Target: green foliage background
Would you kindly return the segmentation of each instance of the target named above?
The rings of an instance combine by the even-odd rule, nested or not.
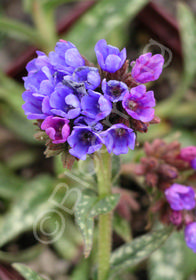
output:
[[[0,248],[11,242],[17,242],[20,235],[33,230],[33,223],[40,212],[54,209],[54,205],[47,201],[56,185],[61,182],[68,184],[70,188],[79,188],[82,192],[83,197],[87,206],[79,205],[76,211],[76,226],[72,216],[62,213],[68,225],[62,237],[53,244],[54,251],[64,260],[72,264],[78,255],[84,239],[86,246],[86,256],[90,253],[93,240],[93,218],[102,213],[106,213],[115,207],[117,200],[116,195],[109,206],[105,201],[97,201],[94,178],[88,175],[88,162],[86,167],[81,170],[76,163],[73,169],[76,177],[82,177],[85,187],[66,173],[62,175],[63,171],[59,157],[52,161],[48,160],[47,166],[54,164],[50,171],[43,171],[41,175],[23,176],[21,170],[26,167],[36,166],[40,159],[40,155],[43,151],[43,146],[33,138],[34,130],[32,122],[26,119],[21,106],[23,102],[21,95],[24,90],[23,85],[8,77],[1,70],[0,75],[0,126],[10,133],[11,139],[22,144],[23,148],[10,156],[8,161],[2,160],[0,164],[0,199],[5,207],[0,216]],[[190,9],[185,4],[178,4],[178,17],[184,57],[184,65],[179,84],[175,92],[168,98],[159,103],[156,109],[157,115],[161,117],[161,124],[151,128],[148,134],[139,136],[139,142],[150,141],[157,137],[164,138],[169,141],[177,138],[181,141],[183,146],[188,145],[196,145],[196,136],[195,129],[187,129],[187,125],[195,126],[196,116],[196,94],[188,94],[190,88],[194,82],[196,74],[196,21]],[[61,38],[71,41],[77,46],[81,53],[91,60],[95,60],[93,49],[97,40],[104,38],[120,48],[129,43],[128,28],[131,22],[142,8],[147,4],[148,0],[100,0],[77,21],[67,34],[62,34]],[[6,35],[31,44],[46,52],[52,51],[58,39],[54,17],[55,10],[59,5],[73,1],[65,0],[23,0],[24,11],[32,18],[34,25],[32,26],[5,17],[1,11],[0,16],[0,45]],[[174,233],[165,244],[148,259],[149,280],[164,279],[171,280],[176,279],[180,280],[187,279],[196,268],[196,256],[184,247],[181,234]],[[170,233],[162,229],[139,238],[133,243],[129,242],[113,253],[111,260],[112,272],[108,279],[121,279],[116,272],[120,271],[128,271],[129,275],[139,268],[138,263],[145,259],[165,241]],[[20,261],[26,263],[41,254],[46,245],[36,244],[30,248],[13,253],[1,249],[0,254],[0,260],[12,263]],[[93,278],[88,279],[96,279],[96,271],[91,270],[95,254],[95,247],[89,259],[81,262],[67,279],[78,280],[87,279],[91,273]],[[126,221],[119,221],[119,216],[115,220],[115,229],[124,241],[130,241],[131,237]],[[29,268],[20,264],[13,265],[27,280],[39,280],[43,279]],[[123,161],[137,160],[142,153],[139,149],[122,157]],[[55,216],[52,216],[47,226],[48,231],[54,230]],[[2,136],[0,136],[0,151],[3,151],[5,143]],[[58,200],[64,194],[59,192]],[[93,196],[88,196],[89,192],[93,192]],[[111,200],[110,196],[104,200]],[[79,227],[83,234],[79,233]]]

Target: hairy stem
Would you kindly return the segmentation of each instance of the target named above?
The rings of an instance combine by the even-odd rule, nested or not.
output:
[[[105,280],[109,272],[110,266],[110,259],[112,239],[112,212],[105,214],[99,216],[99,229],[98,252],[98,280]],[[96,154],[95,163],[96,161],[96,168],[98,183],[98,187],[99,197],[100,199],[107,195],[111,194],[111,157],[109,153],[105,152],[101,152]]]

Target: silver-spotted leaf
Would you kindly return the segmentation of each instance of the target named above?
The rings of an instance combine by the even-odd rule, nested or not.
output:
[[[120,196],[120,194],[111,194],[113,195],[109,195],[100,200],[97,200],[96,204],[93,207],[90,213],[89,212],[89,217],[94,217],[99,215],[108,213],[109,212],[115,208],[119,200]]]
[[[35,272],[33,270],[26,266],[21,264],[16,263],[12,266],[27,280],[45,280],[45,279],[41,277]]]
[[[107,196],[101,199],[100,199],[96,196],[94,191],[90,190],[85,190],[82,194],[81,198],[79,202],[76,206],[75,213],[76,221],[82,233],[83,238],[84,242],[84,253],[85,257],[88,257],[90,253],[92,246],[93,237],[94,221],[94,217],[95,217],[101,214],[105,214],[113,210],[117,204],[119,199],[119,195],[117,194]]]
[[[168,239],[162,247],[152,254],[149,260],[149,279],[152,280],[171,280],[175,279],[182,280],[184,279],[184,257],[183,246],[182,241],[179,235],[179,233],[173,233]]]
[[[17,236],[21,233],[25,231],[33,228],[34,222],[37,217],[45,211],[54,207],[48,200],[52,192],[53,186],[53,180],[48,176],[40,176],[25,185],[23,189],[22,194],[18,194],[17,198],[7,213],[3,218],[2,224],[0,228],[0,246],[4,246],[3,245]]]
[[[118,249],[112,253],[111,260],[110,259],[111,267],[111,272],[109,278],[109,279],[113,279],[114,275],[115,275],[126,269],[136,265],[148,257],[166,241],[170,234],[172,230],[170,227],[161,230],[152,232],[137,238],[133,240],[133,241],[122,246]]]

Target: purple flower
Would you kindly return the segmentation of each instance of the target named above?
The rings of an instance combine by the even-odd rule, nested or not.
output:
[[[196,169],[196,158],[194,158],[191,162],[191,166],[195,171]]]
[[[188,247],[192,250],[193,250],[194,253],[196,253],[196,222],[195,222],[188,224],[185,228],[184,235],[185,233],[185,240]]]
[[[95,120],[93,119],[91,119],[84,116],[79,116],[76,120],[75,118],[74,125],[77,126],[88,126],[90,127],[95,131],[99,132],[103,130],[103,125],[101,123],[93,121]]]
[[[189,147],[182,148],[180,152],[180,155],[181,159],[182,159],[190,163],[191,167],[195,170],[196,170],[196,147],[194,146],[187,146]]]
[[[59,116],[69,119],[73,119],[79,116],[81,109],[80,102],[79,98],[75,95],[73,90],[70,88],[62,84],[58,84],[54,92],[51,96],[50,99],[49,104],[51,108],[51,112],[56,115]]]
[[[31,79],[31,84],[29,80],[29,84],[28,88],[32,88],[27,90],[22,94],[23,99],[26,103],[22,105],[22,107],[26,114],[28,119],[45,119],[50,113],[50,111],[46,108],[45,104],[49,103],[48,102],[49,97],[52,93],[54,91],[55,85],[53,80],[42,80],[39,85],[38,84],[36,89],[36,83],[34,79]],[[31,77],[27,77],[28,80]],[[34,74],[31,76],[35,76]]]
[[[42,95],[47,95],[49,94],[42,93],[42,89],[40,89],[43,82],[47,84],[49,86],[53,86],[53,87],[59,82],[63,80],[63,76],[59,74],[55,71],[53,66],[50,63],[48,58],[45,54],[41,52],[37,52],[38,55],[39,56],[28,63],[26,68],[28,72],[28,76],[23,78],[24,80],[24,85],[26,89],[27,90],[31,90],[35,92],[33,93],[38,93]]]
[[[128,88],[126,84],[122,82],[115,80],[111,80],[107,82],[105,78],[102,82],[102,90],[104,94],[104,96],[108,99],[113,102],[117,102],[118,101],[123,100],[124,95],[127,93],[128,93]]]
[[[102,119],[109,115],[112,109],[112,105],[110,101],[105,98],[104,96],[97,92],[90,90],[88,92],[89,94],[83,97],[81,100],[82,114],[89,118],[94,119],[95,122],[97,122]]]
[[[190,186],[186,186],[178,184],[173,184],[172,186],[168,188],[165,192],[166,198],[169,203],[171,208],[174,210],[178,211],[186,209],[186,210],[190,210],[194,208],[196,203],[195,202],[195,194],[194,190]]]
[[[146,87],[143,85],[139,85],[139,86],[132,88],[130,92],[125,95],[122,103],[123,107],[131,117],[137,120],[139,120],[143,122],[147,122],[151,121],[154,117],[154,109],[150,107],[154,107],[156,105],[153,91],[150,91],[146,92]]]
[[[43,113],[42,108],[43,97],[35,97],[32,92],[28,91],[25,91],[22,96],[24,101],[25,101],[25,104],[22,105],[22,107],[24,111],[27,116],[28,119],[44,119],[48,116],[47,115]]]
[[[51,63],[57,71],[59,71],[65,74],[72,74],[76,68],[86,65],[84,60],[75,46],[75,45],[69,42],[63,40],[59,40],[61,41],[57,43],[55,49],[55,51],[49,53],[49,59]]]
[[[196,146],[187,146],[189,147],[182,148],[180,152],[180,157],[184,160],[189,162],[194,159],[196,158]]]
[[[42,67],[47,66],[49,66],[50,65],[48,57],[42,52],[40,51],[36,51],[37,55],[38,56],[29,62],[28,63],[26,67],[27,71],[32,74],[42,69]]]
[[[171,223],[177,226],[181,225],[183,218],[182,220],[183,216],[182,218],[182,213],[180,211],[176,211],[172,210],[172,212],[170,214],[170,219]]]
[[[43,131],[44,129],[46,133],[52,141],[52,143],[57,144],[66,142],[67,139],[70,133],[70,128],[68,124],[69,122],[69,120],[62,118],[50,116],[48,116],[42,123],[41,128]]]
[[[76,82],[84,83],[85,87],[87,90],[89,89],[93,90],[97,88],[100,84],[101,80],[98,69],[94,67],[90,67],[84,66],[76,69],[73,74],[73,80]]]
[[[95,46],[95,51],[97,58],[98,64],[100,65],[101,69],[108,72],[113,73],[120,69],[122,67],[126,60],[126,51],[125,47],[120,53],[119,49],[113,46],[109,45],[107,45],[107,42],[103,39],[102,39],[98,41]]]
[[[28,119],[42,119],[46,118],[49,112],[42,104],[48,102],[49,97],[53,92],[56,85],[59,80],[62,80],[62,77],[55,72],[48,59],[46,55],[37,51],[38,57],[28,63],[27,68],[29,72],[27,77],[24,77],[24,85],[26,89],[22,96],[25,103],[22,107],[23,108]]]
[[[122,154],[126,154],[128,152],[128,148],[132,149],[133,150],[135,146],[135,142],[136,138],[135,134],[132,129],[123,124],[115,124],[105,131],[100,134],[103,139],[104,143],[106,146],[109,153],[113,152],[114,154],[118,155]]]
[[[154,81],[158,79],[162,71],[164,62],[164,59],[162,55],[158,54],[152,56],[152,53],[147,53],[142,55],[135,61],[131,62],[131,65],[133,65],[132,71],[131,73],[136,82],[142,83],[146,83],[152,81]]]
[[[72,132],[67,141],[71,147],[69,151],[72,155],[80,159],[85,160],[87,154],[91,154],[100,149],[103,141],[100,136],[89,127],[83,126],[77,126],[79,127],[74,127]]]

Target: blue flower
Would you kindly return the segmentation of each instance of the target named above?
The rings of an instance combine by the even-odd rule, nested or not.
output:
[[[189,224],[185,227],[184,235],[185,233],[185,240],[188,247],[192,250],[193,250],[194,253],[196,253],[196,222],[193,222]]]
[[[50,96],[49,104],[51,113],[58,116],[69,119],[73,119],[80,115],[81,108],[80,101],[77,95],[75,95],[73,90],[70,88],[60,83],[56,86],[54,93]]]
[[[73,76],[73,81],[82,83],[83,82],[87,90],[89,89],[93,90],[97,88],[100,84],[101,80],[98,69],[94,67],[90,67],[84,66],[82,67],[80,67],[75,70],[72,76]]]
[[[33,59],[29,62],[28,63],[26,67],[26,68],[28,72],[28,74],[32,74],[35,73],[40,70],[45,66],[50,67],[50,63],[48,57],[44,53],[40,51],[36,51],[37,57]]]
[[[194,208],[196,204],[195,199],[195,194],[194,190],[190,186],[186,186],[178,184],[174,184],[168,188],[165,192],[166,198],[170,205],[170,207],[174,210],[178,211],[186,209],[186,210],[190,210]]]
[[[81,100],[82,114],[88,117],[89,118],[94,119],[95,122],[99,122],[98,121],[103,119],[110,114],[112,109],[112,105],[110,101],[105,98],[104,96],[97,92],[90,90],[88,92],[89,94],[83,97],[82,98]]]
[[[27,91],[25,91],[22,96],[25,102],[22,106],[22,107],[26,114],[28,119],[44,119],[48,116],[44,113],[43,114],[42,107],[43,97],[35,97],[33,94],[33,92]]]
[[[116,72],[118,70],[122,67],[126,60],[126,50],[125,48],[121,51],[117,48],[113,46],[109,45],[107,45],[107,42],[103,39],[97,42],[95,46],[95,51],[97,58],[97,60],[102,70],[112,73]]]
[[[123,124],[115,124],[105,131],[100,134],[103,139],[104,143],[106,146],[109,153],[113,152],[114,154],[118,155],[122,154],[126,154],[128,152],[128,148],[129,148],[133,150],[135,146],[136,135],[135,134],[132,129]]]
[[[136,82],[142,83],[146,83],[152,81],[154,81],[158,79],[162,71],[164,63],[164,59],[162,55],[158,54],[152,56],[152,53],[147,53],[142,55],[135,61],[137,62],[133,61],[131,63],[132,67],[133,65],[132,71],[131,73]]]
[[[128,93],[128,88],[126,84],[120,81],[115,80],[111,80],[107,82],[105,78],[102,82],[102,90],[104,94],[104,96],[108,99],[113,102],[117,102],[118,101],[123,100],[124,95],[127,93]]]
[[[83,126],[77,126],[79,127],[74,127],[72,132],[70,136],[69,136],[67,140],[71,148],[69,151],[72,155],[80,159],[85,160],[87,154],[91,154],[100,149],[102,146],[103,141],[100,136],[89,127]]]
[[[74,125],[77,126],[86,126],[90,127],[95,131],[99,132],[103,130],[103,125],[101,123],[97,122],[94,121],[96,120],[83,116],[78,117],[76,120],[75,118]]]
[[[156,105],[153,91],[146,92],[146,88],[143,84],[138,86],[131,89],[130,94],[129,92],[124,96],[123,101],[122,103],[123,107],[131,117],[137,120],[139,120],[143,122],[147,122],[151,121],[154,117],[154,109],[152,108]]]
[[[29,62],[27,66],[27,69],[29,72],[27,77],[24,77],[24,85],[26,89],[22,96],[25,103],[22,107],[26,114],[28,119],[44,119],[48,115],[48,111],[43,110],[43,100],[45,104],[49,97],[54,91],[56,84],[62,79],[61,75],[58,75],[50,63],[46,55],[41,52],[37,52],[38,57]]]
[[[55,49],[55,51],[49,53],[49,58],[50,62],[54,67],[57,70],[65,74],[72,74],[76,68],[80,67],[85,65],[85,60],[84,60],[75,46],[75,45],[67,41],[61,40],[57,43]]]

